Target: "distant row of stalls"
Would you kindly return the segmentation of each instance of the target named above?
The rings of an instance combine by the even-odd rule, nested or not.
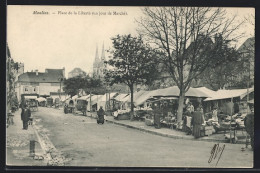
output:
[[[195,108],[200,105],[202,105],[204,114],[211,112],[215,106],[224,114],[231,115],[234,111],[233,107],[235,103],[239,104],[239,107],[242,113],[245,113],[245,110],[247,110],[247,99],[253,102],[254,96],[254,88],[245,89],[227,90],[222,90],[214,91],[204,87],[198,88],[191,88],[185,93],[185,97],[184,104],[191,103]],[[102,106],[105,111],[109,112],[113,112],[115,116],[126,113],[130,113],[131,103],[131,95],[123,93],[107,93],[103,95],[88,95],[79,97],[78,94],[72,97],[65,100],[65,105],[72,107],[76,110],[78,109],[82,109],[82,105],[85,105],[86,112],[92,111],[96,111]],[[170,114],[176,116],[178,107],[179,90],[177,86],[167,88],[149,91],[140,90],[140,91],[134,93],[134,107],[135,112],[142,110],[153,110],[156,104],[165,114]],[[139,115],[136,112],[135,114],[138,118]],[[249,94],[249,98],[247,98],[247,92]]]
[[[184,108],[183,112],[185,113],[185,108],[190,104],[192,104],[194,108],[201,107],[204,115],[204,121],[202,130],[204,135],[209,135],[223,131],[230,131],[230,129],[234,129],[233,138],[229,134],[225,134],[227,138],[233,139],[235,135],[235,131],[238,130],[244,129],[244,119],[247,114],[251,112],[250,107],[254,106],[254,88],[243,89],[223,90],[214,91],[204,87],[198,88],[191,88],[186,92],[184,102]],[[160,115],[159,121],[162,126],[173,128],[177,126],[177,117],[179,93],[179,88],[175,86],[167,88],[149,91],[144,91],[142,90],[134,93],[134,117],[139,120],[144,121],[146,125],[154,125],[155,121],[154,117],[156,110]],[[130,106],[131,96],[127,94],[119,94],[111,99],[112,109],[114,118],[119,120],[130,119]],[[218,119],[216,122],[212,117],[214,108],[217,108],[218,115]],[[97,102],[97,104],[102,105],[101,103]],[[179,128],[182,129],[183,125]]]

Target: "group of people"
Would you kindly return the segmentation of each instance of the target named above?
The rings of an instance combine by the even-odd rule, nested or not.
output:
[[[198,106],[195,111],[194,108],[194,106],[189,102],[186,108],[186,110],[183,115],[183,131],[188,135],[192,134],[195,138],[199,138],[201,135],[201,130],[203,123],[204,125],[205,120],[204,118],[202,106]]]

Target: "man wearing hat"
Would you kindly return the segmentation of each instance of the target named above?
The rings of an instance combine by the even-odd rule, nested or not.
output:
[[[24,108],[22,109],[21,118],[23,122],[23,130],[27,130],[28,128],[28,123],[29,119],[31,116],[31,112],[29,108],[28,104],[25,104]]]

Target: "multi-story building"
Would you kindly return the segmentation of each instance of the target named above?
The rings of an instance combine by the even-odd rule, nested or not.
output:
[[[61,69],[45,69],[45,72],[38,72],[38,69],[33,72],[27,72],[22,74],[18,77],[18,81],[17,81],[15,90],[17,94],[19,102],[21,99],[22,95],[32,95],[45,96],[50,96],[51,91],[52,92],[57,92],[63,94],[63,80],[65,77],[65,68]]]
[[[70,72],[68,74],[68,78],[79,77],[86,77],[86,72],[84,71],[80,68],[75,68]]]
[[[104,78],[105,74],[104,71],[105,73],[106,68],[105,59],[106,61],[105,54],[104,45],[103,43],[102,49],[101,58],[99,58],[98,51],[98,46],[96,49],[95,59],[93,65],[93,77],[96,78]]]

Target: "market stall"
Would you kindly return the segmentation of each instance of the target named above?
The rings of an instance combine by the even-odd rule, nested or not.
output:
[[[244,119],[249,112],[248,105],[248,104],[245,100],[247,95],[252,97],[254,91],[253,87],[249,89],[225,90],[218,90],[214,96],[210,98],[205,99],[204,102],[212,102],[215,106],[218,111],[217,117],[217,121],[212,119],[209,115],[209,118],[205,120],[206,124],[205,127],[212,126],[212,131],[208,132],[209,134],[216,133],[223,131],[224,131],[225,135],[226,138],[235,143],[238,137],[237,135],[237,131],[241,129],[243,135],[244,127]],[[230,133],[225,133],[228,132]]]
[[[38,101],[38,105],[42,107],[45,107],[46,105],[46,99],[44,97],[40,97],[36,99]]]
[[[84,116],[85,114],[86,116],[87,106],[88,102],[85,97],[79,97],[81,98],[77,98],[76,101],[76,110],[82,112]]]
[[[46,107],[52,107],[53,105],[53,98],[51,97],[47,97],[46,100]]]
[[[29,107],[31,111],[38,111],[38,105],[37,96],[24,96],[25,101]]]
[[[72,99],[67,99],[65,102],[64,108],[64,112],[65,114],[70,113],[74,113],[75,107],[75,101]]]
[[[116,97],[112,98],[114,99],[114,106],[116,110],[118,110],[123,109],[123,105],[122,107],[123,103],[123,99],[127,96],[129,95],[127,94],[120,93],[122,94],[118,94]]]
[[[90,111],[94,111],[94,112],[98,110],[99,106],[99,102],[101,99],[103,95],[92,95],[92,96],[87,99],[89,100],[87,100],[89,104],[87,106],[87,110]]]

